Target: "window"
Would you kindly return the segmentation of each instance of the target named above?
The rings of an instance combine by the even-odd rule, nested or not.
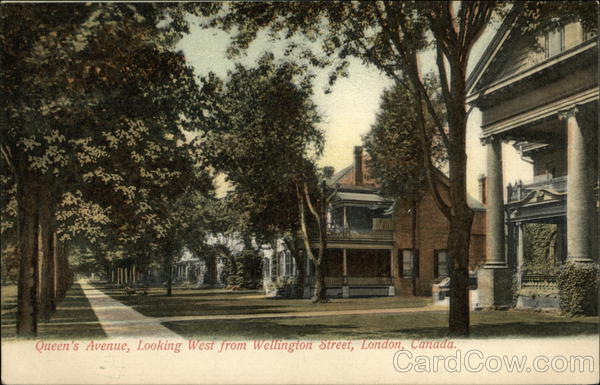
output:
[[[434,271],[435,277],[446,277],[450,275],[450,260],[448,256],[447,250],[434,250]]]
[[[597,37],[597,33],[594,31],[587,31],[583,30],[582,32],[583,36],[583,41],[585,42],[592,39]]]
[[[564,43],[563,45],[564,31],[563,27],[558,29],[548,32],[546,36],[546,57],[549,58],[554,56],[558,54],[563,51]]]
[[[264,260],[264,277],[268,279],[271,275],[270,266],[270,259],[266,258]]]
[[[286,260],[287,264],[287,274],[285,275],[292,276],[294,275],[294,268],[293,270],[294,265],[293,262],[294,262],[289,252],[286,252],[285,255]]]
[[[402,249],[401,252],[400,275],[403,277],[418,277],[419,273],[419,265],[418,250],[408,249]]]

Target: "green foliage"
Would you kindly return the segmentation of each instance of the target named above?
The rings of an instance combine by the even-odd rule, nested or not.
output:
[[[93,273],[97,276],[104,277],[106,272],[103,258],[99,258],[90,248],[78,246],[76,247],[71,247],[69,258],[69,264],[74,272],[74,273],[89,276]]]
[[[61,242],[84,238],[99,256],[143,249],[156,252],[167,238],[178,237],[194,220],[182,214],[180,199],[191,191],[206,193],[212,186],[199,142],[188,141],[186,134],[193,131],[199,134],[209,126],[210,88],[200,87],[183,54],[172,50],[179,39],[189,31],[185,17],[187,13],[204,14],[217,8],[218,4],[72,4],[28,6],[14,4],[3,7],[0,35],[3,70],[0,85],[3,96],[1,100],[2,172],[11,171],[9,184],[2,180],[3,192],[11,191],[24,175],[33,175],[41,190],[49,192]],[[5,202],[3,193],[3,212],[10,212],[10,199]],[[6,227],[3,214],[3,234]]]
[[[383,193],[392,198],[399,198],[408,193],[419,195],[426,190],[426,178],[424,164],[424,158],[425,154],[419,136],[417,117],[418,112],[413,101],[411,92],[403,84],[398,84],[393,87],[385,90],[382,96],[378,113],[369,133],[362,137],[365,147],[370,156],[368,163],[374,177],[380,185]],[[434,159],[434,164],[441,165],[447,158],[445,150],[432,122],[428,119],[426,127],[429,151]],[[429,86],[430,91],[435,94],[434,86]],[[441,115],[441,103],[437,103]]]
[[[224,266],[221,275],[221,279],[230,287],[238,289],[257,289],[262,287],[262,258],[259,254],[252,250],[245,250],[236,255],[231,255],[223,260]]]
[[[271,54],[261,57],[256,68],[248,68],[238,65],[229,75],[229,80],[222,87],[214,86],[218,91],[218,124],[208,136],[207,144],[211,162],[217,170],[226,174],[227,180],[233,188],[226,200],[228,208],[232,214],[232,227],[237,231],[270,241],[275,234],[293,231],[298,227],[297,201],[295,191],[295,184],[314,174],[313,160],[323,151],[323,132],[319,127],[320,117],[311,98],[312,92],[311,77],[304,73],[305,69],[288,62],[276,63]]]
[[[17,281],[18,273],[19,260],[18,258],[17,249],[14,244],[2,241],[2,243],[0,267],[1,271],[1,281],[0,281],[2,285],[10,283],[13,283]]]
[[[585,31],[597,34],[598,24],[598,3],[593,1],[580,0],[563,2],[551,1],[536,1],[518,2],[517,8],[520,12],[517,22],[522,31],[526,33],[533,31],[538,32],[544,32],[553,30],[567,23],[576,21],[580,21]]]
[[[559,262],[556,253],[557,237],[561,235],[557,232],[557,228],[555,224],[532,223],[524,224],[524,272],[528,273],[554,275],[559,269]]]
[[[562,312],[570,316],[587,315],[598,315],[598,282],[600,278],[598,265],[594,264],[586,265],[579,265],[572,263],[567,263],[559,273],[557,282],[560,295],[560,307]]]

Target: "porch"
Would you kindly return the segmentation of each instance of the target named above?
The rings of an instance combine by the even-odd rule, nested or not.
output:
[[[559,308],[559,299],[556,276],[567,259],[567,231],[566,176],[528,184],[517,183],[513,186],[509,185],[507,189],[508,194],[507,217],[509,265],[514,273],[514,280],[516,295],[516,301],[515,306],[519,308]]]
[[[391,272],[395,254],[392,249],[381,249],[333,248],[328,250],[328,259],[325,268],[326,275],[325,280],[325,285],[327,289],[327,295],[331,297],[340,297],[344,298],[365,296],[395,296],[394,284]],[[305,297],[309,297],[315,285],[314,266],[312,262],[308,262],[305,290]]]

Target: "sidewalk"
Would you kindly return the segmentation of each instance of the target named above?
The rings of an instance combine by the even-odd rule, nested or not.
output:
[[[126,305],[114,299],[95,288],[86,280],[80,280],[79,283],[82,289],[97,317],[107,337],[135,337],[147,335],[150,336],[170,338],[181,338],[180,336],[164,326],[160,324],[161,320],[154,318],[145,316]]]

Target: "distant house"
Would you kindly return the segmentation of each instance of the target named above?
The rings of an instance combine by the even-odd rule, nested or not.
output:
[[[354,163],[335,174],[330,166],[325,168],[325,176],[329,185],[339,185],[338,192],[332,202],[329,214],[328,255],[326,282],[328,295],[341,297],[362,296],[430,295],[432,284],[449,275],[452,264],[451,258],[446,249],[449,223],[437,207],[431,195],[427,193],[417,202],[414,208],[383,197],[369,171],[362,146],[354,148]],[[473,272],[484,258],[485,246],[484,221],[485,213],[483,206],[474,199],[470,199],[470,206],[476,211],[472,230],[470,259]],[[308,296],[314,283],[314,265],[307,260],[307,288],[304,296]],[[447,179],[443,174],[439,173],[442,184],[441,195],[448,200]],[[289,268],[283,267],[284,272],[295,275],[295,267],[292,262]],[[413,213],[416,218],[415,238],[413,243]],[[312,238],[314,248],[318,247],[317,238]],[[285,261],[291,260],[289,255]]]
[[[482,111],[482,142],[487,148],[487,221],[488,249],[485,267],[479,277],[489,282],[480,294],[483,305],[492,306],[510,303],[511,286],[514,275],[522,288],[543,289],[547,292],[553,285],[556,278],[545,269],[548,265],[560,267],[565,260],[581,263],[597,262],[598,248],[598,48],[597,37],[583,30],[579,22],[565,22],[558,28],[550,32],[524,35],[515,26],[517,16],[514,12],[508,16],[476,66],[468,81],[469,103]],[[525,254],[524,229],[532,223],[549,227],[547,259],[531,271],[525,271],[524,267],[533,256]],[[505,187],[503,179],[502,143],[510,143],[520,152],[522,159],[533,165],[533,173],[527,181],[513,180]],[[557,305],[555,301],[539,306]],[[521,301],[532,302],[524,296]]]

